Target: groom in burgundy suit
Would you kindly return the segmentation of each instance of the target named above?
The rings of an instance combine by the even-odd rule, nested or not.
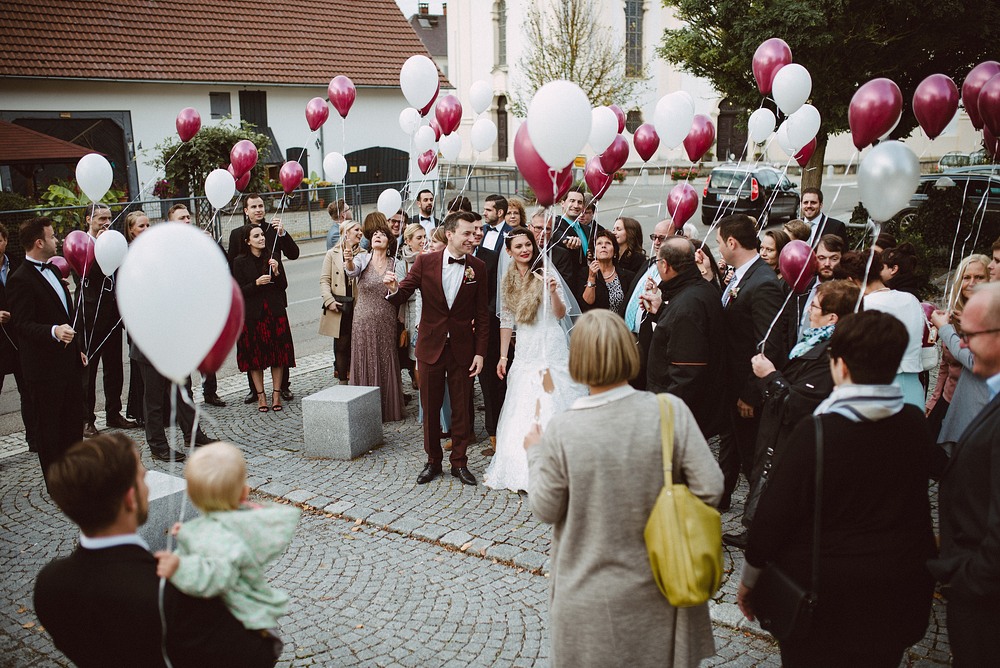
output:
[[[440,414],[446,383],[450,393],[452,412],[451,474],[467,485],[477,485],[476,479],[467,467],[466,449],[473,439],[473,416],[470,411],[474,379],[482,370],[489,339],[490,314],[487,269],[485,263],[472,255],[475,235],[475,216],[467,211],[449,214],[443,223],[449,244],[443,251],[419,255],[407,276],[398,285],[394,271],[387,272],[383,280],[391,293],[386,297],[392,304],[403,305],[416,289],[421,289],[422,309],[415,351],[420,371],[420,396],[424,413],[424,447],[429,460],[417,479],[417,484],[426,484],[442,473],[442,459]]]

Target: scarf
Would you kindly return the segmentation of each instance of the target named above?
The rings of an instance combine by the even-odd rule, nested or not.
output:
[[[815,409],[813,415],[838,414],[856,423],[878,421],[892,416],[901,411],[904,405],[903,390],[895,385],[861,385],[847,384],[835,387],[831,395]]]
[[[793,348],[789,354],[789,359],[793,359],[803,355],[821,342],[829,340],[832,336],[835,325],[831,324],[817,328],[808,328],[804,331],[800,340]]]

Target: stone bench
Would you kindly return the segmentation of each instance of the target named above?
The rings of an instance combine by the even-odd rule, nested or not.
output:
[[[185,504],[184,518],[186,522],[200,515],[186,495],[186,481],[181,477],[170,475],[149,469],[146,474],[145,482],[149,490],[149,504],[147,521],[138,531],[153,552],[167,549],[167,535],[172,526],[180,519],[181,503]]]
[[[384,442],[382,427],[380,389],[375,387],[336,385],[306,397],[302,401],[304,452],[305,456],[343,460],[354,459]]]

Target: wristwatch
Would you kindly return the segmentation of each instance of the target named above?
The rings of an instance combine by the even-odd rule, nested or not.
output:
[[[591,288],[596,288],[596,282],[587,282],[585,285],[586,287]]]

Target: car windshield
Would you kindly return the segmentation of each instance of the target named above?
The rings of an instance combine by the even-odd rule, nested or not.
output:
[[[723,171],[717,170],[712,172],[710,179],[709,187],[714,188],[723,189],[735,192],[743,185],[743,189],[749,189],[750,177],[749,173],[741,171]]]

